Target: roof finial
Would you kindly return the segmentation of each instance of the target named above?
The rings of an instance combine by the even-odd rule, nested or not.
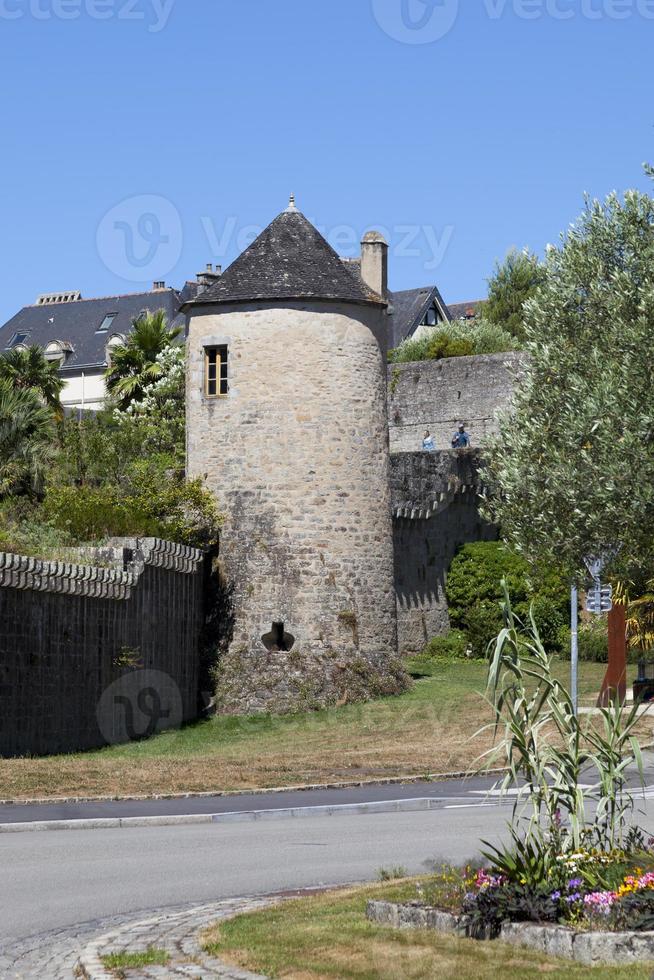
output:
[[[292,212],[297,211],[297,209],[295,199],[295,195],[291,192],[289,203],[289,205],[287,209],[288,212]]]

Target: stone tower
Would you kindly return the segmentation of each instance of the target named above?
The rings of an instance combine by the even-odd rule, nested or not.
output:
[[[220,711],[237,713],[298,710],[398,691],[405,680],[396,660],[397,639],[386,397],[386,244],[380,235],[365,236],[362,267],[344,262],[290,200],[291,204],[223,274],[188,305],[187,444],[189,476],[204,476],[226,518],[221,540],[221,557],[233,594],[234,635],[219,667],[218,696]]]

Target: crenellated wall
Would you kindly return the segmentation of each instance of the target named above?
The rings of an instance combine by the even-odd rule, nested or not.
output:
[[[391,482],[394,522],[395,578],[397,601],[399,652],[404,655],[419,652],[431,638],[447,632],[449,625],[445,587],[448,569],[459,547],[464,543],[497,538],[496,529],[481,518],[479,511],[479,494],[483,485],[483,470],[480,452],[474,450],[450,451],[430,453],[398,453],[391,456]]]
[[[479,447],[488,436],[496,431],[494,415],[509,402],[526,358],[524,353],[511,352],[392,365],[388,369],[389,394],[388,403],[391,453],[417,451],[421,449],[424,432],[428,429],[434,437],[437,450],[451,449],[451,439],[460,420],[465,423],[472,439],[472,447]]]
[[[84,556],[109,568],[64,561],[47,561],[4,553],[0,554],[0,755],[8,756],[76,751],[124,741],[192,720],[197,715],[200,648],[203,626],[204,555],[201,551],[154,539],[118,542],[108,549],[86,549]]]

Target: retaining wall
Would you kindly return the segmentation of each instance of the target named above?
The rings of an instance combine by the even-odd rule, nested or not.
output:
[[[63,561],[50,562],[0,552],[0,755],[7,756],[56,753],[88,749],[148,734],[192,720],[197,715],[200,648],[203,625],[203,553],[197,550],[154,539],[122,542],[130,551],[124,564],[121,542],[100,551],[86,550],[85,557],[113,564],[109,568]]]

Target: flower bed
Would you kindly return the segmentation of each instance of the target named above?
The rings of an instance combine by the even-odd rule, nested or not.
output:
[[[654,870],[645,870],[641,865],[654,862],[654,856],[649,848],[632,855],[621,850],[610,853],[580,852],[562,856],[559,865],[549,871],[550,882],[527,883],[526,879],[515,880],[495,870],[442,868],[432,879],[419,885],[416,901],[402,905],[380,902],[369,902],[368,918],[399,928],[431,928],[441,932],[485,940],[497,939],[586,963],[619,963],[654,960]]]
[[[625,852],[617,851],[609,855],[583,852],[567,856],[561,860],[561,871],[552,870],[545,880],[535,883],[522,879],[515,881],[503,874],[489,873],[482,870],[462,881],[467,887],[460,910],[469,916],[474,925],[498,933],[502,923],[508,920],[560,924],[583,931],[640,932],[654,930],[654,870],[644,870],[640,864],[652,862],[652,855],[646,851],[631,858]],[[579,870],[571,878],[567,869],[570,865]]]

